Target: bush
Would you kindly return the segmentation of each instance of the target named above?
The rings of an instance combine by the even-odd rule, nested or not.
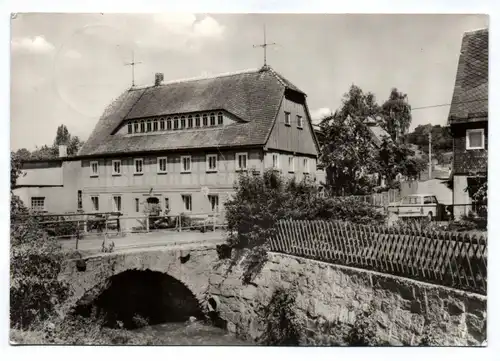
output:
[[[261,337],[260,341],[263,345],[272,346],[296,346],[300,344],[301,335],[303,334],[303,327],[299,321],[295,312],[296,304],[296,294],[295,290],[288,290],[280,288],[275,290],[269,303],[263,310],[262,321],[265,325],[265,330]]]
[[[307,180],[298,182],[293,179],[289,180],[282,177],[274,171],[267,171],[262,175],[242,174],[236,187],[236,195],[225,204],[229,235],[227,243],[231,248],[240,249],[250,249],[250,253],[245,253],[249,261],[245,263],[244,280],[250,280],[261,267],[257,263],[264,262],[268,240],[276,234],[276,225],[279,220],[285,219],[308,220],[319,219],[347,221],[364,224],[379,224],[385,222],[385,216],[376,208],[353,197],[343,198],[329,198],[322,195],[317,185]]]
[[[355,322],[353,326],[348,333],[345,340],[350,346],[375,346],[380,345],[376,333],[376,324],[373,318],[373,310],[370,306],[369,308],[362,311],[356,316]]]
[[[22,222],[11,224],[11,238],[10,261],[11,266],[10,303],[10,321],[11,327],[25,330],[55,315],[58,307],[65,301],[69,294],[69,288],[68,284],[58,279],[65,256],[59,243],[55,239],[48,237],[35,219],[28,219]]]

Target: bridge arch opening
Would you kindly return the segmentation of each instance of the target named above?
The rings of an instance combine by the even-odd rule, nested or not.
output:
[[[151,325],[173,322],[180,322],[187,321],[192,315],[198,319],[203,318],[203,314],[199,301],[187,286],[175,278],[165,273],[148,270],[127,270],[110,278],[106,283],[106,288],[94,297],[90,296],[96,291],[91,289],[83,298],[84,302],[80,302],[74,309],[74,313],[86,317],[96,316],[102,320],[107,327],[117,327],[121,324],[124,328],[131,329],[142,327],[146,324]]]

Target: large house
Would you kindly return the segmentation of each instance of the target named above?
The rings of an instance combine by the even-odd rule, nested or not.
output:
[[[448,122],[453,138],[453,162],[452,166],[453,182],[453,200],[455,217],[469,212],[474,207],[470,206],[473,202],[472,195],[478,183],[478,179],[486,176],[487,170],[488,128],[488,28],[465,33],[463,37],[451,107],[449,113]]]
[[[146,208],[153,205],[174,214],[187,213],[196,214],[222,211],[223,204],[231,194],[241,172],[261,173],[269,167],[300,180],[306,177],[314,178],[319,148],[312,126],[306,100],[306,94],[267,65],[260,69],[224,74],[215,77],[163,82],[163,74],[156,74],[154,85],[130,88],[108,106],[77,156],[64,161],[72,164],[74,182],[79,185],[71,199],[74,211],[97,212],[119,211],[130,217],[142,216]],[[45,195],[46,211],[53,212],[46,206],[57,200],[50,200]]]

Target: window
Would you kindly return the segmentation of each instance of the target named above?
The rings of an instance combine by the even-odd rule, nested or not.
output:
[[[167,118],[167,130],[171,130],[172,128],[172,123],[171,118]]]
[[[223,118],[224,120],[223,114],[224,113],[220,112],[218,114],[218,125],[223,125]]]
[[[130,121],[128,124],[128,132],[130,135],[133,131],[133,125]]]
[[[79,210],[83,209],[82,195],[82,191],[80,190],[78,190],[77,195],[77,209]]]
[[[185,211],[192,211],[192,200],[191,195],[182,195],[182,199],[184,210]]]
[[[165,120],[164,118],[160,118],[160,130],[165,130]]]
[[[91,196],[91,200],[92,206],[93,211],[95,212],[99,211],[99,197],[97,196]]]
[[[134,174],[143,174],[143,159],[134,159]]]
[[[182,172],[191,172],[191,156],[181,156],[181,160]]]
[[[212,212],[218,212],[219,208],[219,199],[218,195],[208,195],[208,199],[210,204],[210,208]]]
[[[155,120],[153,123],[153,131],[158,131],[158,121]]]
[[[466,132],[466,149],[484,149],[485,145],[484,144],[484,129],[468,129]]]
[[[273,154],[272,157],[272,167],[276,169],[279,169],[279,154]]]
[[[147,132],[151,132],[152,130],[152,123],[151,121],[147,121],[147,125],[146,130]]]
[[[91,161],[90,164],[90,172],[91,177],[97,177],[99,174],[98,161]]]
[[[201,115],[197,114],[195,116],[195,125],[198,129],[200,126],[200,116]]]
[[[139,123],[140,122],[136,121],[134,123],[134,133],[138,133],[139,131]]]
[[[217,162],[218,158],[217,154],[210,154],[212,155],[207,155],[207,171],[212,172],[217,171]]]
[[[186,127],[186,121],[185,116],[181,116],[180,128],[183,129]]]
[[[121,212],[121,196],[113,196],[113,210],[116,212]]]
[[[246,170],[247,168],[247,162],[248,154],[246,153],[237,153],[236,156],[236,169],[239,170]]]
[[[303,128],[303,120],[301,115],[297,115],[297,127],[299,128]]]
[[[189,115],[188,117],[188,121],[187,128],[192,128],[193,126],[193,119],[192,115]]]
[[[434,202],[434,197],[430,196],[425,196],[424,199],[424,204],[433,204]]]
[[[140,127],[140,132],[143,133],[145,132],[145,121],[143,120],[141,120]]]
[[[160,173],[167,173],[167,157],[159,157],[157,160],[157,166],[158,164],[157,172]]]
[[[216,124],[215,114],[213,113],[211,113],[210,116],[210,126],[215,126]]]
[[[140,205],[139,198],[135,198],[135,212],[139,212],[140,210]]]
[[[45,209],[44,204],[45,198],[43,197],[32,197],[31,200],[31,209],[34,211],[39,212],[43,212]]]
[[[208,126],[208,118],[207,114],[203,114],[203,125],[204,127]]]
[[[164,209],[166,210],[170,210],[169,202],[169,198],[165,198],[165,204]]]
[[[290,113],[285,111],[285,125],[291,126],[289,125],[291,125],[290,118]]]
[[[179,125],[179,121],[178,117],[174,117],[173,128],[174,129],[178,129]]]
[[[289,156],[288,161],[289,172],[293,172],[295,171],[294,166],[294,158],[293,156]]]
[[[113,160],[112,163],[112,174],[115,175],[121,175],[121,160]]]
[[[309,173],[309,160],[308,158],[304,158],[303,161],[303,173]]]

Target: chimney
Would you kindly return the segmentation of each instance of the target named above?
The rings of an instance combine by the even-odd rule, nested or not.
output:
[[[59,145],[59,156],[60,158],[67,157],[67,146],[65,145]]]
[[[161,85],[161,83],[164,79],[164,74],[162,73],[156,73],[155,76],[155,86],[157,86]]]

